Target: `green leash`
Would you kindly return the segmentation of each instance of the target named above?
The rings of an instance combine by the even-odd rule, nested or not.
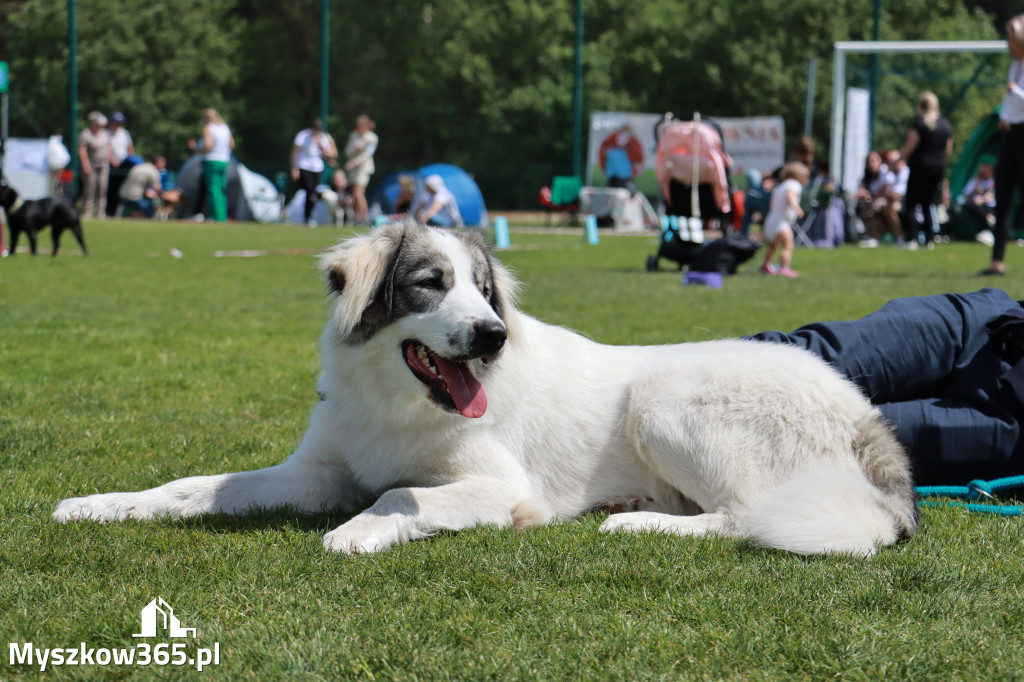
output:
[[[962,498],[979,501],[996,501],[995,493],[1005,490],[1024,487],[1024,476],[1012,476],[991,481],[973,480],[966,486],[927,486],[914,488],[919,497],[943,497]],[[1024,505],[1003,505],[988,503],[922,500],[917,503],[923,507],[943,507],[947,506],[962,508],[972,512],[988,513],[1006,516],[1024,516]]]

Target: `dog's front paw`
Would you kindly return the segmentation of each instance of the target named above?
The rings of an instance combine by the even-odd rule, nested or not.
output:
[[[76,498],[71,498],[61,501],[52,516],[57,521],[63,523],[72,521],[87,520],[97,521],[102,523],[132,519],[146,519],[153,518],[152,510],[149,505],[143,505],[135,493],[108,493]]]
[[[397,532],[393,523],[384,518],[365,513],[357,516],[324,536],[323,543],[326,550],[330,552],[342,552],[348,554],[363,554],[383,551],[403,541]]]

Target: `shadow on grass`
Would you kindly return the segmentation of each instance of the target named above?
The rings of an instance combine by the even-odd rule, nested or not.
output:
[[[308,513],[284,507],[273,509],[256,509],[243,515],[221,514],[208,514],[194,517],[174,519],[163,519],[155,522],[168,526],[209,532],[214,534],[241,533],[264,530],[280,530],[289,529],[302,532],[327,532],[350,520],[358,512],[329,511],[314,513]]]

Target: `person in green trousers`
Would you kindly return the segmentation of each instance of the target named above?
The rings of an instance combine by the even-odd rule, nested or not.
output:
[[[235,143],[229,127],[215,109],[207,108],[202,113],[203,133],[203,155],[202,166],[205,190],[209,208],[209,217],[216,222],[223,222],[227,220],[228,214],[227,189],[227,176],[230,157]]]

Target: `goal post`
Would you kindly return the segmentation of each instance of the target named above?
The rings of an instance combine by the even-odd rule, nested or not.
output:
[[[990,53],[1005,52],[1007,48],[1007,41],[839,41],[834,44],[833,83],[831,118],[831,132],[829,152],[829,174],[838,181],[842,178],[845,132],[846,106],[846,59],[848,54],[882,54],[905,53],[919,54],[930,53]]]

